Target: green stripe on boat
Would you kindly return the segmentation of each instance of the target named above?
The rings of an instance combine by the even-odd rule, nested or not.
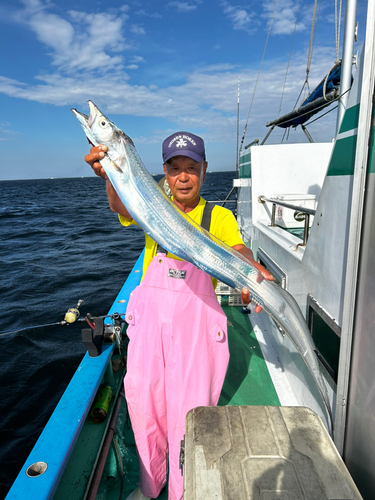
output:
[[[360,105],[359,103],[354,106],[346,110],[344,117],[341,124],[339,132],[340,134],[357,128],[358,127],[359,109]]]
[[[374,133],[374,128],[373,126],[371,137],[371,143],[369,156],[368,173],[372,173],[371,174],[375,173],[375,167],[374,148],[374,140],[375,142]]]
[[[354,169],[354,162],[355,158],[356,146],[357,135],[353,135],[348,137],[337,140],[335,145],[330,163],[328,169],[327,176],[334,176],[353,175]]]
[[[245,154],[240,157],[240,165],[244,163],[249,162],[251,158],[250,152]]]

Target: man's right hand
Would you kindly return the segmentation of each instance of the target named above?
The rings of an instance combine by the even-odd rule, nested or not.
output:
[[[108,178],[102,166],[99,161],[103,159],[105,155],[104,153],[108,150],[107,146],[101,145],[92,147],[89,154],[85,156],[85,161],[91,166],[94,171],[96,175],[106,180],[106,188],[109,205],[110,209],[114,212],[119,214],[123,216],[129,220],[132,220],[132,217],[127,210],[118,195]]]
[[[85,162],[91,166],[94,171],[96,175],[106,180],[109,180],[102,166],[99,161],[103,159],[105,155],[104,154],[108,150],[107,146],[101,145],[92,147],[89,154],[85,156]]]

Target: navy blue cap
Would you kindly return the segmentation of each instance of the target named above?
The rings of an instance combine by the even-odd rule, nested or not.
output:
[[[176,132],[164,140],[162,147],[163,162],[165,163],[172,158],[176,156],[186,156],[200,163],[206,159],[204,142],[202,138],[188,132]]]

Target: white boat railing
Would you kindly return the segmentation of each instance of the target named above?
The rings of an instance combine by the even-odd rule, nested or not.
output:
[[[275,221],[276,217],[276,206],[278,205],[290,209],[295,210],[296,213],[294,215],[295,219],[299,221],[304,221],[304,227],[303,242],[302,246],[305,246],[307,243],[309,231],[310,223],[310,215],[315,216],[316,210],[296,205],[291,204],[277,199],[272,198],[268,198],[262,195],[257,198],[260,203],[264,203],[268,202],[272,203],[271,227],[275,227],[276,225]]]

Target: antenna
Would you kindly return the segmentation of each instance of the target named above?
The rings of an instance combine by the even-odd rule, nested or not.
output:
[[[237,109],[237,138],[236,157],[236,178],[240,177],[239,176],[239,112],[240,92],[240,80],[238,77],[238,90]]]

